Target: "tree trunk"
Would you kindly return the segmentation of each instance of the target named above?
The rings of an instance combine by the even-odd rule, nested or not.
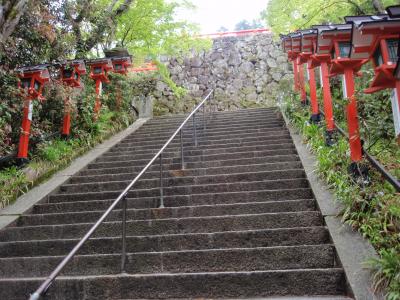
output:
[[[27,8],[27,0],[3,0],[0,4],[0,43],[3,44],[7,39],[14,31],[19,22],[20,18],[25,12]]]

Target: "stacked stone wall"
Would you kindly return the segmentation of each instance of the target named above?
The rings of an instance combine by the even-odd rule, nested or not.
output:
[[[190,110],[197,99],[203,97],[211,89],[215,89],[215,94],[220,110],[231,110],[248,107],[275,106],[276,96],[281,88],[281,82],[290,81],[292,72],[287,61],[287,57],[280,48],[278,43],[272,39],[272,34],[266,33],[252,35],[233,37],[223,37],[214,39],[212,47],[209,51],[198,53],[184,59],[165,58],[163,62],[167,65],[172,78],[178,85],[188,89],[188,94],[182,99],[178,100],[165,82],[158,80],[154,94],[156,109],[171,113],[186,111]]]

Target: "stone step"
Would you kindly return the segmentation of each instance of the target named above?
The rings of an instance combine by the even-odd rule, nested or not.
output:
[[[240,248],[269,247],[278,246],[311,245],[324,244],[329,243],[329,233],[325,227],[319,226],[309,227],[269,229],[204,233],[166,234],[161,235],[145,236],[128,236],[126,240],[127,248],[131,253],[140,252],[155,252],[185,250]],[[57,240],[42,240],[22,241],[0,242],[0,253],[1,257],[21,257],[55,255],[65,255],[80,241],[77,239],[59,239]],[[88,254],[96,254],[121,253],[121,238],[119,233],[114,236],[98,238],[93,238],[87,241],[79,251],[79,255]]]
[[[197,136],[199,143],[206,145],[216,143],[221,143],[222,141],[226,141],[230,142],[231,140],[244,141],[250,140],[253,138],[258,137],[262,139],[270,137],[279,137],[286,136],[290,133],[285,129],[275,129],[270,131],[255,132],[251,133],[244,133],[240,135],[232,134],[227,132],[218,136],[213,136],[201,135]],[[124,140],[118,143],[117,147],[124,146],[145,146],[157,144],[164,144],[168,140],[168,136],[164,140],[158,139],[153,140],[144,138],[143,140]],[[195,137],[190,136],[183,138],[183,143],[193,143]],[[170,144],[179,144],[180,146],[180,141],[177,135],[174,140]]]
[[[192,206],[205,205],[228,204],[269,201],[283,201],[292,200],[313,199],[313,194],[309,188],[301,189],[266,190],[262,191],[239,192],[185,195],[164,196],[164,203],[166,207]],[[117,197],[119,193],[108,193],[100,196],[96,193],[83,193],[75,194],[74,198],[67,197],[64,195],[52,195],[49,202],[35,205],[33,209],[33,213],[63,212],[82,211],[80,210],[93,211],[99,209],[107,209]],[[159,204],[159,197],[145,197],[140,199],[134,198],[127,198],[127,208],[156,208]]]
[[[249,130],[267,130],[273,128],[282,128],[286,125],[281,121],[270,121],[266,122],[240,123],[235,124],[229,123],[231,122],[218,125],[211,123],[206,123],[206,131],[207,135],[218,135],[224,132],[232,130],[239,133]],[[138,130],[126,137],[131,140],[137,137],[144,138],[164,137],[172,135],[176,130],[180,126],[170,126],[161,128],[158,130],[151,130],[144,126]],[[185,126],[183,129],[183,135],[192,135],[194,126]],[[203,134],[203,126],[195,126],[199,134]]]
[[[275,122],[262,124],[257,123],[251,124],[242,124],[239,126],[233,126],[230,124],[226,124],[218,126],[206,127],[206,130],[203,130],[203,126],[196,127],[196,133],[200,136],[204,135],[209,136],[219,136],[225,133],[229,132],[238,134],[251,133],[255,131],[260,132],[278,130],[282,130],[284,127],[284,123]],[[168,138],[175,132],[178,127],[169,127],[165,128],[155,131],[137,131],[125,138],[125,140],[133,141],[151,139],[153,140],[158,139],[163,139]],[[182,133],[184,138],[188,138],[192,136],[194,132],[193,127],[184,127]]]
[[[274,190],[261,190],[229,192],[219,192],[185,195],[164,195],[164,204],[169,207],[176,206],[188,206],[201,204],[232,203],[255,202],[280,199],[290,200],[299,199],[312,198],[309,187],[305,188],[298,188]],[[119,191],[109,191],[100,193],[96,192],[76,193],[72,195],[68,194],[54,194],[49,196],[46,203],[55,204],[62,202],[77,202],[86,201],[107,200],[116,199],[121,192]],[[159,195],[151,197],[143,197],[137,198],[132,194],[128,194],[128,198],[135,202],[138,208],[154,208],[159,206]]]
[[[47,293],[49,299],[63,300],[80,299],[143,299],[188,298],[250,298],[274,296],[298,296],[345,295],[345,276],[342,268],[327,268],[325,269],[307,269],[233,272],[215,272],[168,274],[155,274],[131,275],[127,274],[103,276],[95,276],[59,277]],[[30,293],[35,290],[45,278],[31,278],[19,279],[13,278],[0,280],[0,299],[26,300]]]
[[[228,158],[223,160],[219,159],[198,161],[185,161],[185,169],[206,168],[220,166],[232,166],[278,162],[300,161],[298,155],[294,154],[290,154],[288,155],[274,155],[255,157],[234,158],[230,159]],[[146,159],[136,160],[113,162],[105,162],[93,163],[88,165],[88,169],[108,169],[130,167],[137,167],[141,170],[148,164],[150,160]],[[163,158],[163,170],[174,170],[181,169],[181,160],[178,158]],[[156,160],[149,171],[159,170],[159,160]]]
[[[189,169],[177,170],[163,171],[163,177],[167,178],[171,177],[175,178],[189,176],[211,176],[237,173],[256,172],[270,172],[288,170],[299,169],[303,168],[300,162],[287,162],[289,163],[264,164],[241,166],[207,168]],[[69,183],[77,183],[100,182],[108,181],[108,182],[125,180],[128,178],[134,178],[139,172],[134,169],[124,168],[124,170],[118,170],[121,172],[117,173],[111,172],[107,174],[98,174],[95,172],[84,171],[73,177],[69,180]],[[148,171],[141,178],[145,179],[156,178],[160,176],[159,170],[157,171]],[[125,171],[132,171],[123,173]]]
[[[180,162],[179,164],[163,165],[164,172],[171,172],[177,176],[183,172],[195,170],[200,170],[200,172],[206,169],[209,174],[218,174],[219,171],[214,170],[227,170],[227,172],[239,168],[236,170],[245,170],[249,171],[264,170],[261,166],[265,166],[270,170],[276,170],[292,168],[301,162],[297,159],[293,160],[292,156],[286,157],[280,157],[278,162],[269,161],[263,162],[261,158],[253,161],[246,160],[247,164],[237,164],[238,160],[228,160],[223,163],[219,162],[218,165],[214,165],[201,166],[203,164],[189,163],[196,168],[189,168],[187,163],[185,163],[185,171],[182,171]],[[143,168],[143,166],[126,166],[124,167],[94,169],[85,169],[75,176],[79,177],[97,175],[109,175],[125,173],[138,174]],[[153,164],[144,175],[145,176],[151,173],[158,177],[160,169],[159,164]],[[288,157],[288,161],[284,160]]]
[[[202,153],[192,153],[184,156],[185,161],[192,161],[226,159],[236,158],[236,156],[243,157],[247,156],[250,157],[254,157],[276,155],[280,155],[297,154],[296,149],[292,146],[288,147],[283,147],[279,149],[244,150],[240,147],[236,148],[235,152],[233,147],[229,152],[224,151],[220,152],[216,151],[210,153],[205,151]],[[118,153],[118,155],[110,156],[103,156],[97,159],[95,163],[106,162],[112,162],[136,160],[148,160],[148,161],[154,157],[154,153],[142,154],[137,155],[136,153],[130,154]],[[163,152],[163,158],[167,159],[180,158],[180,151],[172,152],[168,153],[167,152],[165,156]]]
[[[126,259],[126,272],[130,274],[169,273],[185,273],[251,271],[301,269],[330,268],[335,267],[334,256],[334,248],[330,244],[320,245],[280,246],[275,247],[241,248],[173,251],[163,252],[147,252],[127,253]],[[9,278],[45,276],[53,270],[63,258],[62,256],[44,256],[40,257],[0,258],[0,278]],[[121,254],[97,254],[95,255],[79,255],[75,256],[72,263],[68,264],[61,274],[65,276],[102,275],[119,274],[121,270]]]
[[[244,150],[240,148],[237,149],[237,152],[231,151],[232,152],[212,153],[201,153],[189,155],[185,155],[184,160],[190,162],[192,161],[226,159],[230,159],[238,157],[254,157],[276,155],[282,155],[297,154],[296,148],[292,147],[277,149],[265,150]],[[119,152],[119,155],[111,156],[103,156],[97,159],[95,163],[106,162],[113,162],[148,159],[147,160],[152,159],[154,155],[153,153],[137,155],[135,154],[126,155]],[[167,159],[180,158],[180,152],[175,152],[175,154],[171,153],[163,154],[163,158]]]
[[[220,193],[261,190],[276,190],[288,188],[290,189],[305,188],[309,187],[308,181],[303,178],[297,178],[295,179],[267,180],[260,181],[242,182],[219,183],[213,184],[188,185],[164,187],[163,190],[164,195],[169,196],[199,194]],[[62,191],[57,195],[64,195],[70,198],[74,198],[80,194],[85,193],[89,195],[89,193],[97,193],[110,194],[115,193],[118,195],[126,186],[120,188],[111,186],[116,183],[110,183],[103,186],[98,186],[95,192],[93,191],[85,191],[81,188],[70,191]],[[160,194],[160,190],[157,186],[156,188],[132,189],[128,192],[128,197],[132,198],[153,197],[158,197]]]
[[[230,147],[209,149],[202,147],[190,147],[184,148],[184,153],[185,157],[192,155],[202,155],[224,153],[228,153],[244,151],[256,151],[267,150],[290,149],[294,149],[293,143],[289,142],[281,142],[279,143],[270,143],[254,145],[239,145],[235,144]],[[143,150],[139,151],[134,149],[123,149],[116,151],[109,151],[104,153],[102,157],[116,157],[120,155],[134,155],[137,157],[140,155],[153,155],[157,153],[157,149],[151,150]],[[163,152],[163,157],[169,157],[173,156],[180,155],[180,148],[168,148]]]
[[[305,178],[305,172],[301,169],[293,170],[281,170],[277,171],[255,172],[238,173],[201,176],[189,176],[171,177],[163,178],[163,186],[168,187],[188,185],[198,185],[224,183],[234,183],[256,181],[276,180],[281,179],[290,179]],[[124,189],[135,177],[130,176],[121,181],[110,181],[82,183],[73,183],[61,185],[60,190],[58,191],[65,193],[88,192]],[[135,189],[145,189],[158,188],[160,185],[160,179],[156,177],[152,179],[141,179],[132,187]]]
[[[217,143],[210,145],[206,145],[199,143],[197,147],[192,143],[184,143],[184,151],[193,150],[207,150],[228,149],[232,147],[261,146],[281,144],[293,143],[289,135],[283,137],[270,137],[263,139],[258,140],[255,138],[246,141],[242,141],[238,140],[230,141],[226,140],[221,143]],[[148,146],[119,146],[115,148],[110,149],[107,153],[117,152],[130,150],[130,151],[134,150],[138,154],[145,154],[150,152],[157,153],[165,143],[160,142],[160,144],[156,144]],[[168,146],[164,151],[180,151],[180,143],[173,143]]]
[[[257,202],[252,202],[228,204],[193,206],[169,207],[162,209],[155,208],[151,209],[127,209],[127,220],[149,220],[154,219],[177,218],[232,215],[259,213],[284,212],[307,211],[316,210],[315,201],[311,200],[289,200],[291,201]],[[23,215],[18,220],[18,226],[29,226],[57,224],[70,224],[77,223],[94,222],[98,220],[104,212],[104,210],[98,210],[96,211],[64,212],[60,213],[55,212],[44,214],[35,214]],[[114,221],[122,219],[122,209],[116,209],[107,217],[107,221]]]
[[[126,224],[127,235],[153,235],[183,233],[200,233],[220,231],[236,231],[261,229],[284,228],[299,227],[322,226],[323,222],[321,214],[315,211],[303,211],[299,212],[270,213],[260,214],[252,214],[229,216],[217,216],[163,219],[127,221]],[[0,232],[0,241],[6,241],[42,240],[51,239],[67,239],[81,237],[88,231],[93,224],[91,223],[80,223],[78,224],[68,224],[48,225],[17,227],[9,227]],[[93,237],[113,236],[121,233],[122,224],[120,222],[104,222],[95,232]]]

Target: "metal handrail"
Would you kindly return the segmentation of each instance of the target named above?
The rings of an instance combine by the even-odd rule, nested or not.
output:
[[[128,193],[133,186],[152,165],[158,157],[160,161],[160,208],[164,208],[163,193],[163,179],[162,175],[163,171],[162,166],[162,153],[176,136],[180,132],[181,162],[182,170],[184,167],[183,142],[182,133],[182,129],[191,117],[193,117],[193,132],[195,145],[197,145],[195,113],[203,106],[203,130],[206,130],[205,104],[214,91],[212,89],[207,95],[191,112],[167,141],[142,170],[119,195],[93,226],[89,230],[85,235],[59,264],[34,293],[30,296],[29,300],[37,300],[46,293],[59,274],[63,269],[76,254],[83,245],[103,222],[113,209],[123,200],[122,233],[121,269],[121,273],[125,273],[126,253],[126,220],[127,200],[126,200]],[[214,105],[214,111],[215,109],[215,103]]]

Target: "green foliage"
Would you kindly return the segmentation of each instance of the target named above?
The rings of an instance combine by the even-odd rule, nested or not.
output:
[[[23,169],[18,169],[14,167],[0,171],[0,208],[4,207],[12,203],[17,197],[26,192],[33,186],[38,184],[49,177],[57,171],[67,166],[73,159],[82,154],[111,135],[128,126],[133,121],[132,114],[128,111],[111,111],[105,106],[96,123],[90,123],[92,127],[88,127],[89,131],[80,130],[78,134],[67,140],[55,139],[40,144],[30,163]]]
[[[349,155],[348,140],[338,136],[338,142],[330,148],[325,145],[324,134],[324,126],[319,127],[308,122],[310,115],[309,109],[301,106],[299,96],[292,94],[286,95],[281,109],[293,125],[300,130],[311,149],[316,155],[318,164],[317,166],[319,174],[323,177],[335,194],[337,199],[343,204],[342,219],[368,239],[377,250],[380,255],[380,259],[370,261],[369,265],[375,272],[375,289],[386,289],[388,299],[400,299],[399,271],[400,249],[400,198],[392,186],[383,179],[374,169],[370,168],[371,184],[367,186],[359,186],[348,173],[347,168],[350,162]],[[377,130],[371,129],[373,131],[367,137],[379,141],[371,148],[376,149],[377,145],[385,145],[386,152],[375,152],[376,157],[391,171],[397,174],[399,169],[395,161],[399,157],[398,152],[389,150],[399,148],[394,144],[393,136],[382,134]],[[335,117],[343,122],[343,117],[336,113]],[[374,124],[372,115],[367,124]],[[360,105],[360,111],[365,113],[364,107]],[[338,105],[338,98],[333,101]]]
[[[188,53],[193,50],[198,51],[211,46],[210,40],[195,38],[198,29],[196,25],[183,21],[177,21],[173,18],[179,8],[190,8],[190,3],[183,1],[176,1],[156,0],[152,1],[142,0],[137,0],[133,6],[124,14],[118,20],[118,24],[115,37],[118,43],[123,46],[128,48],[134,54],[136,58],[142,59],[149,58],[154,59],[162,55],[172,55],[176,56]]]
[[[351,15],[357,15],[374,13],[378,13],[373,6],[372,1],[362,0],[345,0],[341,1],[335,0],[315,0],[311,1],[293,0],[270,0],[263,14],[268,25],[275,34],[285,34],[297,30],[311,27],[312,25],[325,24],[329,22],[334,23],[344,23],[343,17]],[[385,7],[399,2],[395,0],[385,0],[381,3]]]

